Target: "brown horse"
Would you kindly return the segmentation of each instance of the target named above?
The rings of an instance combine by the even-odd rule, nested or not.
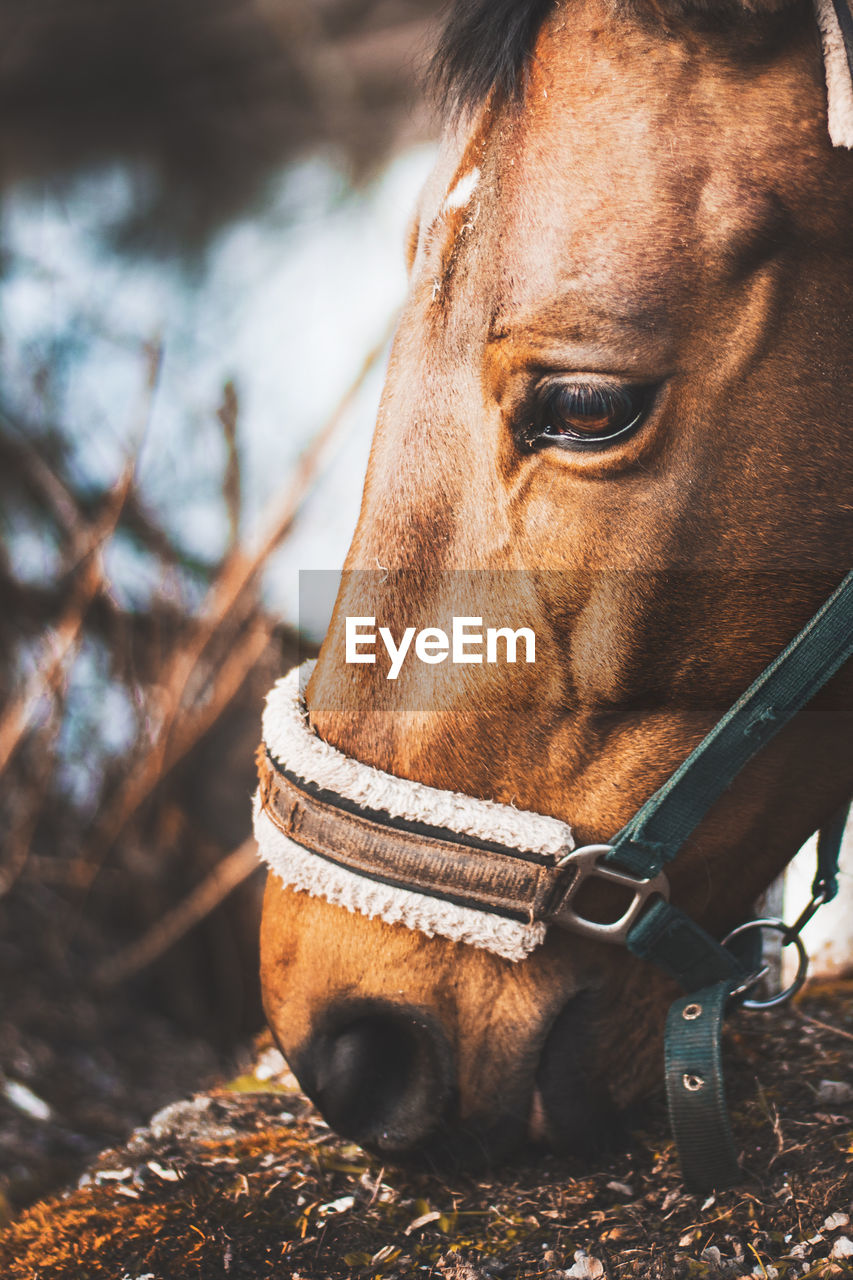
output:
[[[565,819],[583,844],[610,839],[807,619],[853,562],[853,323],[853,159],[828,141],[821,51],[812,10],[799,0],[746,0],[718,6],[685,0],[517,0],[513,4],[466,0],[451,17],[441,55],[445,86],[457,107],[411,229],[411,290],[393,350],[355,538],[334,619],[307,694],[312,725],[320,737],[355,759],[398,776]],[[395,1154],[461,1152],[494,1157],[528,1136],[580,1152],[607,1136],[614,1116],[658,1081],[662,1019],[675,987],[625,950],[555,930],[522,962],[359,914],[288,888],[270,875],[262,929],[262,974],[269,1022],[297,1074],[336,1129]],[[671,868],[672,897],[718,938],[745,917],[753,901],[852,787],[853,672],[846,670],[737,778]],[[495,615],[542,638],[535,665],[445,667],[431,694],[422,667],[392,683],[377,666],[342,663],[345,618],[378,614],[394,634],[447,617],[448,573],[462,569],[499,575]]]

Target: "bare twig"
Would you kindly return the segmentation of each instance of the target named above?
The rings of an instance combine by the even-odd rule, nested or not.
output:
[[[23,799],[24,811],[21,817],[11,823],[6,839],[2,865],[0,865],[0,900],[10,892],[26,867],[30,855],[32,839],[43,811],[43,794],[55,767],[55,747],[62,721],[62,693],[57,689],[53,702],[49,724],[39,733],[38,748],[32,767],[33,772],[29,779]]]
[[[26,429],[24,425],[11,420],[7,412],[0,410],[0,422],[12,429],[16,437],[14,442],[4,433],[2,444],[5,463],[13,468],[13,474],[23,477],[72,543],[77,539],[81,529],[80,513],[77,500],[25,433]]]
[[[130,794],[129,810],[135,812],[165,772],[172,769],[222,715],[266,649],[274,628],[274,621],[265,615],[259,615],[253,619],[245,636],[231,648],[226,659],[216,670],[214,688],[209,698],[187,718],[172,737],[168,759],[159,763],[159,771],[155,771],[156,756],[148,757],[152,761],[151,774],[141,778],[135,793]]]
[[[853,1041],[853,1033],[825,1022],[805,1013],[795,1006],[794,1011],[800,1019],[820,1029],[850,1041]]]
[[[256,620],[238,656],[232,655],[216,675],[216,691],[207,707],[177,727],[180,714],[189,715],[185,704],[187,688],[213,638],[217,636],[254,583],[274,550],[287,535],[312,490],[328,447],[347,415],[366,380],[383,353],[396,322],[396,315],[379,341],[367,354],[359,371],[335,409],[300,458],[288,489],[265,520],[265,531],[253,550],[237,546],[225,561],[204,602],[199,623],[188,639],[176,647],[160,678],[159,705],[152,716],[158,728],[148,754],[130,774],[126,786],[120,790],[101,817],[90,845],[91,881],[96,875],[104,856],[160,780],[218,718],[263,650],[260,636],[264,626],[268,637],[272,624]]]
[[[134,464],[128,464],[123,475],[113,491],[107,510],[88,535],[69,603],[56,626],[48,629],[41,641],[39,654],[35,668],[22,694],[11,702],[0,717],[0,775],[5,770],[17,749],[31,728],[40,702],[46,697],[52,697],[59,683],[64,679],[76,650],[88,606],[104,585],[102,550],[114,531],[132,483]]]
[[[203,920],[260,866],[255,839],[249,838],[234,851],[219,862],[206,878],[140,938],[97,969],[94,978],[102,986],[114,986],[135,976],[155,962],[193,928]]]
[[[76,652],[88,606],[107,585],[102,562],[102,550],[115,531],[132,489],[138,448],[110,493],[104,513],[91,526],[82,520],[73,497],[51,470],[34,455],[30,458],[32,473],[59,520],[69,533],[75,574],[70,600],[56,627],[48,629],[42,640],[35,668],[22,694],[9,705],[0,717],[0,775],[4,771],[31,727],[40,702],[46,697],[51,698],[66,675]],[[162,350],[158,344],[146,344],[147,373],[145,393],[136,436],[140,441],[149,421],[161,367]]]
[[[224,386],[222,403],[217,411],[217,418],[221,426],[226,449],[226,464],[223,485],[223,495],[225,500],[229,525],[229,551],[237,544],[240,528],[242,509],[242,490],[241,475],[237,445],[237,429],[239,414],[239,402],[234,382],[228,381]]]

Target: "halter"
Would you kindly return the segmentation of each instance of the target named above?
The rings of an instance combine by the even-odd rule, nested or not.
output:
[[[517,961],[543,940],[548,926],[623,946],[676,979],[686,993],[669,1008],[665,1039],[665,1074],[670,1116],[686,1184],[700,1191],[732,1184],[741,1176],[726,1110],[720,1047],[723,1016],[733,1004],[764,1008],[790,996],[804,981],[806,956],[798,934],[808,919],[837,893],[837,870],[847,804],[821,829],[812,900],[793,927],[776,920],[747,921],[720,943],[670,901],[665,871],[710,809],[749,762],[805,706],[853,654],[853,570],[795,638],[759,676],[672,775],[609,843],[574,848],[569,828],[559,820],[400,779],[345,756],[312,734],[299,696],[298,671],[276,686],[267,703],[255,809],[260,852],[285,883],[368,915],[488,949]],[[782,996],[763,1002],[744,998],[763,976],[752,946],[767,927],[781,932],[785,944],[795,941],[801,958],[796,981]],[[602,923],[580,913],[577,902],[581,887],[592,878],[614,883],[631,893],[630,903],[618,920]]]
[[[746,764],[799,712],[853,654],[853,571],[799,633],[753,683],[683,763],[609,843],[575,848],[569,827],[555,819],[398,779],[345,756],[312,734],[299,693],[300,671],[279,682],[268,699],[255,805],[255,828],[261,854],[285,884],[370,916],[486,949],[517,962],[542,942],[549,926],[624,947],[673,976],[686,993],[669,1008],[665,1037],[665,1077],[670,1116],[686,1184],[697,1191],[729,1185],[741,1177],[726,1107],[721,1058],[722,1021],[730,1006],[766,1008],[790,997],[803,983],[808,960],[799,933],[814,913],[836,895],[840,848],[849,806],[845,805],[821,828],[811,901],[792,927],[772,918],[747,921],[719,942],[670,901],[665,869]],[[833,145],[853,148],[853,19],[850,0],[814,0],[827,82],[829,134]],[[768,929],[781,933],[784,946],[794,942],[799,954],[797,978],[783,994],[764,1001],[746,997],[765,973],[759,962],[761,932]],[[618,919],[602,923],[580,913],[577,898],[590,878],[613,883],[630,894],[630,903]]]

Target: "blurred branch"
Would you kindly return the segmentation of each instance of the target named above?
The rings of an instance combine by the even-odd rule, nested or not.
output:
[[[214,911],[233,890],[261,868],[254,839],[249,837],[234,851],[221,860],[204,880],[181,902],[168,912],[139,939],[97,968],[94,975],[95,981],[102,986],[114,986],[135,976],[155,962],[193,928]]]
[[[11,477],[16,485],[22,481],[37,500],[43,502],[55,522],[73,544],[80,535],[81,529],[80,504],[34,444],[26,431],[5,411],[0,411],[0,422],[7,430],[0,438],[0,457],[5,475]],[[16,439],[10,438],[9,429],[15,433]]]
[[[147,754],[129,774],[128,779],[103,812],[90,841],[90,883],[94,880],[107,852],[161,780],[213,724],[239,688],[264,649],[275,623],[263,617],[254,618],[244,639],[213,674],[208,702],[198,710],[185,707],[187,689],[213,639],[220,635],[240,602],[255,584],[271,553],[289,533],[320,472],[326,449],[341,426],[368,377],[380,359],[396,324],[396,314],[378,343],[367,354],[358,373],[297,464],[291,483],[265,522],[266,530],[253,550],[239,545],[229,554],[208,593],[198,623],[186,640],[178,644],[160,677],[157,704],[152,710],[155,726],[154,740]]]
[[[13,416],[5,409],[0,409],[0,423],[5,429],[0,436],[0,464],[4,481],[16,487],[22,484],[49,515],[55,525],[67,538],[72,551],[84,537],[93,514],[103,503],[105,495],[101,493],[86,495],[74,494],[56,466],[52,466],[44,455],[44,426],[39,429]],[[138,539],[142,546],[166,564],[178,566],[195,574],[209,572],[211,567],[183,551],[148,511],[137,490],[131,487],[126,496],[120,522],[121,527]],[[146,352],[149,363],[149,395],[153,393],[159,367],[160,349],[153,348],[158,364],[152,368],[152,347]]]
[[[23,787],[19,784],[21,815],[10,822],[0,867],[0,899],[6,896],[14,886],[25,867],[30,854],[32,840],[43,811],[44,793],[55,766],[55,748],[62,721],[62,695],[58,690],[51,709],[50,723],[40,731],[37,751],[33,753],[32,772]]]
[[[93,598],[87,613],[86,628],[102,638],[106,638],[117,623],[131,632],[134,642],[144,647],[153,644],[156,638],[164,631],[170,639],[187,625],[188,615],[184,608],[171,602],[158,600],[155,606],[144,612],[126,610],[108,594],[102,593]],[[42,627],[61,610],[63,601],[67,598],[67,586],[62,582],[45,586],[19,582],[13,578],[4,576],[0,580],[0,611],[13,620],[16,634],[30,634],[36,629]]]
[[[43,636],[35,668],[22,695],[0,715],[0,776],[31,727],[39,704],[45,697],[52,698],[58,685],[67,674],[77,646],[90,602],[108,585],[102,561],[103,548],[114,533],[132,489],[138,449],[108,495],[104,513],[92,524],[87,524],[80,514],[78,502],[34,451],[22,448],[22,456],[27,462],[33,482],[40,488],[69,537],[74,571],[70,600],[57,625]],[[146,377],[136,438],[141,441],[149,421],[161,367],[162,349],[156,342],[145,344]]]
[[[0,716],[0,776],[4,772],[18,747],[30,729],[39,703],[45,697],[51,697],[60,681],[65,677],[77,646],[88,606],[104,584],[102,557],[103,546],[113,534],[132,482],[134,466],[131,462],[111,494],[109,503],[103,516],[87,534],[85,543],[80,549],[80,567],[75,577],[71,598],[58,623],[43,636],[35,668],[21,696],[12,702]]]
[[[229,523],[229,551],[236,545],[239,534],[242,504],[242,489],[239,456],[236,443],[237,439],[237,426],[239,415],[239,403],[237,393],[233,382],[229,380],[224,386],[222,402],[217,412],[217,418],[222,428],[226,449],[226,463],[223,484],[223,495],[225,500]]]

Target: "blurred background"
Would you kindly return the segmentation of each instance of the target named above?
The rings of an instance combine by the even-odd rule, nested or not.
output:
[[[432,159],[436,126],[421,80],[437,23],[437,0],[0,0],[0,517],[0,1218],[74,1172],[92,1151],[121,1138],[159,1106],[231,1069],[262,1022],[257,974],[257,929],[263,880],[248,833],[260,710],[265,689],[297,658],[298,570],[339,567],[352,532],[391,328],[404,291],[404,227]]]

